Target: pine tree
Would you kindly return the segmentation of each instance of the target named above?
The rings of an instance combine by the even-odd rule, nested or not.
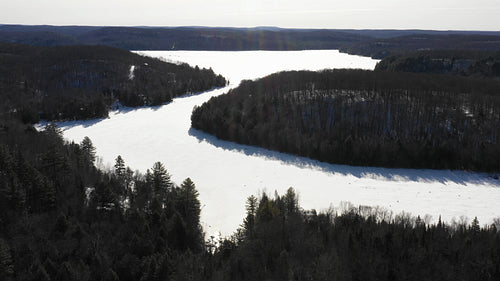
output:
[[[200,202],[198,198],[199,194],[196,189],[195,185],[190,178],[186,178],[183,182],[180,187],[176,191],[176,208],[185,224],[187,239],[187,245],[191,250],[196,251],[200,251],[202,248],[202,244],[200,227],[199,223],[200,219]]]
[[[124,160],[123,159],[119,154],[115,160],[115,164],[114,166],[115,170],[115,174],[116,174],[118,178],[122,178],[125,174],[126,169]]]
[[[291,187],[290,187],[283,198],[285,206],[286,212],[288,215],[293,214],[298,212],[298,197],[295,192],[295,190]]]
[[[85,136],[80,145],[83,152],[84,156],[88,161],[88,163],[92,165],[95,161],[96,157],[96,148],[94,147],[92,142],[88,136]]]
[[[161,162],[156,162],[153,166],[152,171],[149,175],[149,180],[153,187],[153,193],[154,197],[159,199],[161,203],[166,203],[167,196],[172,187],[172,183],[170,179],[170,176],[164,166]]]
[[[247,215],[245,219],[244,220],[244,227],[248,236],[251,238],[253,235],[253,230],[255,223],[255,217],[257,210],[257,198],[253,195],[252,195],[247,198],[246,206],[245,204]]]
[[[479,222],[477,218],[478,217],[475,217],[471,224],[471,229],[474,234],[479,233],[480,231],[480,227]]]
[[[252,195],[247,198],[246,206],[245,206],[247,211],[247,215],[255,216],[257,209],[257,198],[253,195]]]
[[[180,213],[184,219],[189,225],[196,226],[198,225],[200,216],[200,202],[198,199],[199,194],[196,189],[195,185],[189,177],[183,181],[177,193],[177,208]]]

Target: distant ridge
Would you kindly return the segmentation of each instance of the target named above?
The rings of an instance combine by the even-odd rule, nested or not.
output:
[[[454,31],[418,30],[326,29],[289,29],[270,26],[261,26],[249,28],[233,27],[205,27],[201,26],[159,27],[139,26],[135,27],[93,26],[61,26],[39,25],[0,25],[0,42],[24,44],[38,46],[81,45],[102,45],[130,50],[170,50],[174,45],[176,50],[293,50],[316,49],[339,49],[344,52],[380,58],[393,54],[422,50],[443,49],[458,49],[488,51],[495,51],[500,50],[500,31]]]

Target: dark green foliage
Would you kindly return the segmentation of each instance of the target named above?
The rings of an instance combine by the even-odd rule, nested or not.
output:
[[[493,79],[474,79],[453,76],[377,71],[345,70],[327,70],[320,72],[282,72],[254,81],[245,81],[225,95],[214,97],[200,107],[194,109],[191,119],[193,128],[202,130],[223,139],[295,154],[333,163],[394,167],[500,171],[500,142],[500,81]]]
[[[160,105],[180,95],[207,90],[213,87],[223,86],[227,83],[223,77],[215,75],[211,69],[192,68],[186,64],[178,65],[139,55],[123,50],[108,47],[96,46],[33,47],[0,43],[0,95],[3,101],[0,111],[3,114],[12,114],[26,123],[35,123],[42,119],[51,120],[74,119],[84,119],[106,117],[113,103],[118,102],[126,106]]]
[[[377,63],[376,70],[412,72],[421,73],[428,73],[447,74],[480,77],[500,77],[500,52],[462,51],[451,50],[443,51],[438,51],[423,51],[401,55],[390,56]]]
[[[457,50],[490,51],[498,51],[500,48],[500,43],[498,34],[476,34],[463,32],[461,35],[457,33],[453,34],[444,32],[440,34],[436,32],[420,32],[412,34],[412,31],[406,31],[407,33],[402,36],[398,36],[390,38],[378,38],[345,44],[339,49],[347,53],[373,57],[382,59],[392,55],[396,55],[425,50],[443,50],[453,52]]]
[[[298,211],[287,214],[286,205],[281,203],[294,192],[292,188],[283,196],[276,195],[272,200],[266,194],[260,198],[257,213],[261,213],[271,206],[277,209],[276,215],[265,220],[258,220],[251,228],[247,225],[232,238],[224,240],[214,253],[211,263],[214,267],[213,280],[495,280],[499,278],[500,251],[499,234],[494,227],[479,228],[474,221],[469,229],[464,223],[444,224],[427,224],[420,219],[405,213],[394,216],[381,208],[358,207],[346,207],[340,215],[331,210],[318,214],[314,211],[305,211],[296,206]]]
[[[90,160],[94,150],[90,139],[85,139],[82,144],[68,143],[62,139],[60,128],[51,123],[40,133],[17,120],[0,120],[3,130],[0,135],[0,280],[161,280],[173,277],[180,281],[201,276],[202,272],[195,267],[204,259],[203,234],[199,223],[200,205],[194,183],[188,179],[178,188],[173,184],[163,164],[159,162],[155,163],[150,177],[132,171],[119,156],[115,173],[99,171]]]
[[[180,187],[175,189],[175,207],[184,222],[185,236],[187,241],[189,242],[186,247],[197,253],[202,252],[203,238],[201,235],[200,222],[200,213],[201,207],[198,198],[198,192],[196,189],[195,185],[189,177],[183,181]]]
[[[205,250],[201,228],[199,224],[200,204],[195,184],[188,178],[178,187],[172,183],[164,165],[159,162],[155,163],[148,176],[132,173],[123,160],[117,161],[119,173],[99,171],[87,161],[79,144],[67,143],[61,140],[56,126],[48,126],[48,131],[36,132],[17,121],[8,122],[4,119],[2,126],[9,129],[2,132],[0,140],[0,174],[2,181],[0,213],[0,276],[2,280],[351,280],[494,280],[500,279],[500,240],[495,226],[481,228],[476,218],[469,227],[463,223],[447,225],[440,221],[435,226],[404,213],[394,216],[386,211],[369,207],[347,208],[340,216],[332,211],[317,214],[314,210],[306,212],[300,208],[296,192],[291,188],[282,196],[277,194],[272,198],[263,192],[260,198],[252,196],[247,199],[247,214],[242,227],[229,239],[222,239],[217,247],[211,246]],[[38,174],[53,187],[54,203],[49,208],[32,206],[44,197],[43,192],[31,193],[32,174]],[[46,158],[42,157],[49,147],[61,161],[58,173],[46,168]]]
[[[148,169],[146,175],[146,180],[152,187],[152,192],[153,197],[163,204],[168,202],[166,201],[171,199],[166,197],[172,192],[173,185],[170,179],[170,176],[161,162],[156,162],[153,166],[151,173]]]
[[[80,145],[81,146],[84,157],[88,159],[89,164],[92,165],[94,162],[96,158],[96,150],[92,142],[88,136],[85,136]]]

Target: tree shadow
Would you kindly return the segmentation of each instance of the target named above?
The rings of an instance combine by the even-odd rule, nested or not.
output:
[[[233,87],[231,86],[228,83],[228,85],[220,87],[214,87],[208,90],[200,92],[188,93],[182,95],[175,98],[173,99],[181,99],[188,98],[201,95],[204,94],[214,91],[219,90],[226,88],[229,90],[229,89]]]
[[[172,103],[177,99],[181,99],[188,98],[205,94],[213,91],[220,90],[226,88],[231,88],[228,86],[221,87],[214,87],[205,91],[184,94],[180,96],[175,97],[172,101],[166,102],[159,105],[153,105],[155,106],[148,105],[133,107],[124,106],[119,104],[117,105],[113,105],[109,113],[114,115],[119,114],[126,114],[134,112],[140,110],[148,109],[154,111],[156,111]],[[78,126],[82,126],[85,128],[90,127],[110,118],[108,117],[103,117],[101,118],[90,119],[84,120],[72,120],[60,121],[56,122],[59,127],[63,129]],[[42,120],[35,126],[39,130],[43,130],[45,126],[51,122]]]
[[[200,142],[206,142],[216,147],[226,150],[238,153],[242,153],[248,156],[253,156],[263,158],[269,160],[279,161],[285,164],[299,167],[305,169],[318,170],[327,173],[333,174],[350,175],[359,178],[367,178],[380,179],[389,181],[408,182],[426,182],[453,183],[462,185],[473,184],[490,185],[500,187],[500,181],[497,174],[492,174],[455,170],[410,169],[358,166],[353,166],[337,164],[332,164],[304,157],[274,151],[254,146],[244,145],[219,139],[214,136],[193,128],[190,128],[188,132],[190,136],[195,137]]]

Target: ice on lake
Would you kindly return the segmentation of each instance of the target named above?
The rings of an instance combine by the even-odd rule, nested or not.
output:
[[[124,108],[111,112],[109,119],[60,123],[64,130],[64,137],[79,143],[85,135],[91,138],[104,165],[111,168],[117,155],[121,155],[129,167],[144,172],[157,161],[163,162],[177,185],[190,176],[199,191],[202,208],[201,220],[205,231],[210,235],[219,231],[225,236],[233,233],[242,223],[245,213],[245,202],[248,195],[257,195],[264,191],[283,194],[289,187],[294,187],[299,194],[301,206],[307,209],[323,210],[347,201],[355,205],[382,206],[395,212],[405,211],[417,215],[431,214],[435,221],[441,215],[445,221],[466,216],[471,219],[477,216],[481,224],[485,224],[500,216],[500,182],[485,174],[460,171],[446,171],[374,168],[327,164],[305,158],[219,140],[212,136],[190,128],[190,116],[194,106],[200,105],[211,97],[225,93],[229,88],[237,86],[242,79],[253,79],[284,70],[319,70],[327,68],[352,68],[373,69],[377,61],[370,58],[349,55],[333,50],[314,51],[258,51],[226,52],[196,51],[144,51],[139,53],[150,56],[159,57],[172,62],[185,62],[193,66],[210,68],[226,77],[231,83],[228,87],[179,98],[164,106],[133,109]]]

